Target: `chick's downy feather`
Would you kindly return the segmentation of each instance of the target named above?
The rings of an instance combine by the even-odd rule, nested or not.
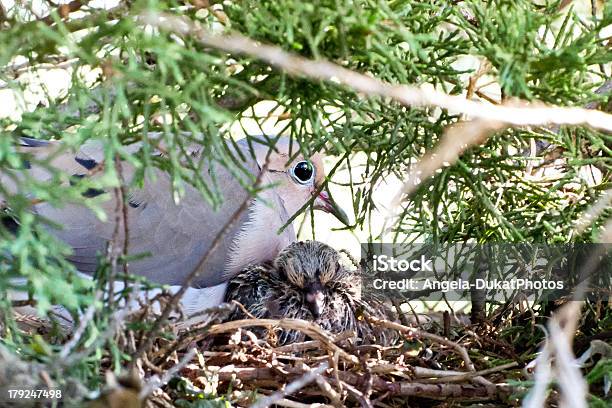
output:
[[[249,313],[258,318],[293,318],[311,321],[335,335],[349,330],[355,332],[362,342],[368,343],[389,344],[393,336],[386,331],[371,326],[361,315],[363,311],[380,318],[389,318],[391,312],[383,303],[370,296],[361,294],[361,278],[358,272],[341,265],[339,254],[329,246],[316,241],[295,242],[283,250],[274,261],[246,268],[230,281],[225,299],[227,301],[235,300],[241,303]],[[305,340],[304,334],[294,330],[282,330],[278,335],[277,343],[286,344]],[[238,307],[231,319],[238,319],[248,317]],[[312,306],[314,302],[318,303],[317,307]]]

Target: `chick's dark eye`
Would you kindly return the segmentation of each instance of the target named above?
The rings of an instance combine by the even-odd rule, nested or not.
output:
[[[303,184],[311,181],[314,175],[314,169],[311,163],[307,161],[301,161],[296,164],[293,169],[293,173],[294,177],[298,182]]]

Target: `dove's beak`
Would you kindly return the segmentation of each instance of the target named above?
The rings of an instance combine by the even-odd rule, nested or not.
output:
[[[321,191],[317,197],[314,202],[314,208],[324,211],[333,215],[346,226],[350,225],[349,219],[347,215],[337,203],[331,198],[327,192]]]
[[[322,314],[324,309],[325,303],[325,296],[322,290],[320,289],[311,288],[306,295],[306,299],[308,307],[312,314],[315,319],[318,319]]]

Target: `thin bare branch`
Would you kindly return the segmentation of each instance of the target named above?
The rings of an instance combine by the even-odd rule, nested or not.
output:
[[[90,1],[73,0],[68,3],[58,5],[56,11],[60,18],[60,19],[64,20],[68,18],[70,13],[75,12],[81,9],[85,5]],[[51,13],[49,15],[41,19],[41,21],[48,25],[54,25],[55,19]]]
[[[201,273],[203,265],[205,265],[208,259],[215,251],[240,217],[249,207],[253,197],[249,194],[238,208],[232,215],[225,224],[214,239],[207,251],[203,255],[194,268],[184,280],[180,288],[168,303],[161,314],[156,320],[152,328],[148,331],[146,339],[140,345],[133,357],[133,363],[144,353],[148,351],[153,344],[159,331],[168,319],[172,311],[178,304],[180,300],[190,286],[194,279]],[[263,176],[267,171],[269,159],[269,153],[266,160],[259,173],[253,185],[254,190],[258,189],[262,181]]]
[[[612,189],[607,189],[603,194],[594,204],[585,211],[577,221],[574,229],[574,233],[578,235],[582,234],[606,209],[610,208],[610,204],[612,203]],[[603,242],[609,242],[608,240]]]
[[[165,372],[161,378],[155,377],[150,380],[142,389],[139,396],[141,400],[146,399],[152,392],[168,383],[172,377],[178,373],[181,369],[191,362],[196,353],[196,349],[193,348],[184,355],[178,363],[171,368]]]
[[[337,353],[346,360],[356,364],[359,362],[357,357],[348,353],[335,344],[333,340],[325,331],[315,324],[308,321],[296,319],[245,319],[239,320],[231,321],[211,326],[208,333],[212,335],[234,330],[245,327],[259,326],[270,327],[276,326],[288,330],[298,330],[308,335],[312,338],[319,341],[332,351]]]
[[[344,85],[368,96],[378,96],[391,98],[407,106],[418,107],[430,106],[443,108],[455,113],[460,113],[470,117],[499,122],[513,126],[544,125],[585,125],[595,128],[612,132],[612,115],[600,111],[577,108],[546,106],[529,106],[526,101],[522,107],[487,104],[468,100],[461,96],[449,95],[439,91],[408,85],[394,85],[361,73],[356,72],[325,60],[311,60],[284,51],[279,47],[259,43],[239,34],[219,35],[214,34],[187,18],[161,13],[147,12],[140,15],[141,21],[161,29],[197,39],[201,44],[233,53],[247,55],[264,61],[293,75],[300,75],[315,79],[328,81]]]
[[[323,363],[313,370],[309,371],[299,378],[290,383],[283,389],[274,393],[267,397],[261,399],[251,406],[251,408],[266,408],[276,403],[288,395],[290,395],[300,390],[315,380],[319,376],[327,370],[329,366],[328,363]]]
[[[438,169],[454,164],[463,152],[470,147],[482,143],[494,133],[502,130],[507,127],[504,123],[485,120],[474,120],[466,122],[460,122],[447,128],[440,142],[434,149],[419,160],[410,171],[407,179],[393,199],[391,203],[391,210],[396,208],[401,204],[402,197],[410,195],[423,181],[433,176]]]
[[[418,338],[424,338],[444,345],[455,350],[460,355],[464,362],[468,371],[475,371],[474,365],[473,365],[466,349],[462,346],[452,341],[440,336],[415,328],[409,327],[390,321],[377,318],[367,314],[365,316],[368,321],[374,325],[385,328],[396,330],[411,337]]]
[[[464,373],[453,371],[445,371],[435,370],[419,367],[414,367],[415,376],[420,377],[436,377],[428,381],[422,381],[428,383],[436,383],[459,382],[471,379],[476,377],[480,377],[519,366],[517,362],[508,363],[482,370]]]
[[[83,315],[81,316],[79,324],[75,331],[71,340],[65,344],[59,354],[59,359],[66,359],[76,346],[80,340],[84,333],[87,327],[93,318],[97,307],[99,306],[98,303],[102,297],[102,291],[98,290],[95,294],[92,302]]]

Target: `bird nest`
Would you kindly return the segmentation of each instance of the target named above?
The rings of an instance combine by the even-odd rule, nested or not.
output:
[[[246,319],[219,323],[212,319],[188,329],[178,326],[175,341],[157,341],[154,350],[145,355],[143,368],[147,377],[171,371],[178,376],[154,393],[148,402],[157,406],[176,406],[184,402],[201,400],[213,403],[261,407],[274,405],[291,407],[322,406],[405,406],[407,401],[421,401],[421,407],[436,400],[477,401],[495,401],[506,405],[515,400],[514,395],[521,390],[508,384],[507,379],[523,375],[499,345],[488,348],[487,355],[467,352],[478,342],[488,342],[476,333],[463,328],[464,333],[454,335],[462,340],[456,342],[421,329],[363,314],[360,318],[368,320],[370,324],[397,333],[397,342],[388,346],[360,344],[354,333],[346,332],[333,336],[309,321],[293,319]],[[278,346],[276,333],[282,330],[295,330],[303,333],[309,340]],[[495,355],[494,348],[500,348],[500,355]]]
[[[534,363],[529,363],[538,347],[537,343],[507,342],[501,334],[504,328],[529,332],[519,323],[528,317],[527,311],[513,315],[503,324],[468,325],[459,321],[452,327],[445,318],[442,326],[434,322],[427,327],[404,321],[400,323],[361,312],[357,318],[379,329],[395,333],[395,341],[388,345],[364,344],[354,332],[329,333],[311,321],[295,319],[228,319],[240,305],[224,304],[186,320],[179,316],[161,326],[157,336],[151,337],[151,326],[160,321],[162,307],[172,296],[165,292],[137,309],[115,311],[107,330],[97,336],[96,343],[105,348],[94,349],[80,341],[88,316],[84,316],[69,341],[59,340],[61,365],[32,362],[0,346],[0,388],[60,388],[67,406],[112,407],[172,407],[285,406],[289,407],[328,406],[398,407],[403,406],[461,406],[484,400],[491,406],[518,405],[526,393]],[[84,377],[68,369],[94,351],[100,356],[98,369]],[[306,340],[282,345],[278,333],[291,329],[303,333]],[[130,361],[134,364],[124,377],[115,378],[111,373],[121,367],[128,367]],[[91,393],[92,384],[99,384],[104,373],[107,385],[101,392]],[[129,360],[114,360],[106,348],[108,344]],[[600,351],[591,352],[612,357],[612,348],[604,344]],[[27,321],[28,334],[41,319]],[[557,402],[559,395],[556,390],[551,390],[551,398]],[[25,331],[24,316],[16,320]],[[59,371],[65,374],[48,376]]]

